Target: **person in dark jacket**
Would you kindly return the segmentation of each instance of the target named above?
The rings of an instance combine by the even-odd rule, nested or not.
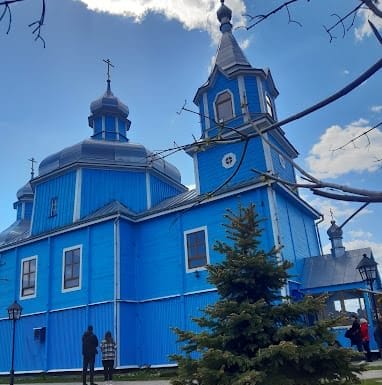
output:
[[[350,337],[351,342],[351,346],[356,345],[359,352],[363,352],[362,340],[360,328],[360,324],[357,315],[352,315],[353,321],[352,325],[350,329],[351,336]]]
[[[83,380],[83,385],[86,385],[87,370],[89,366],[90,378],[90,385],[96,385],[94,382],[94,371],[95,357],[97,353],[98,339],[93,332],[93,327],[89,325],[87,330],[84,334],[82,338],[82,344],[83,366],[82,378]]]

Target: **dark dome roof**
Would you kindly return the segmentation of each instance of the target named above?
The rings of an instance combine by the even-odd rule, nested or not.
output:
[[[154,158],[152,153],[146,149],[143,145],[124,142],[115,142],[91,139],[87,139],[79,143],[64,149],[47,157],[40,163],[39,170],[39,176],[42,176],[75,163],[94,164],[107,167],[110,166],[117,166],[146,167],[155,169],[178,183],[181,183],[181,178],[179,170],[176,167],[164,160]]]
[[[110,86],[110,80],[108,80],[108,84],[107,89],[103,96],[92,102],[90,106],[91,112],[94,114],[107,112],[121,114],[128,117],[129,111],[127,106],[118,98],[112,93]]]
[[[327,231],[329,238],[334,237],[342,237],[343,233],[342,228],[338,226],[334,220],[332,220],[331,223],[331,225]]]
[[[33,199],[33,195],[34,195],[30,182],[27,183],[17,191],[17,195],[16,195],[18,200],[25,199]]]

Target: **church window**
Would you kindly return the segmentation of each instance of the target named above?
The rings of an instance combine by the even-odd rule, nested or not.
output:
[[[273,119],[274,117],[274,113],[273,104],[271,99],[269,95],[267,94],[265,95],[266,105],[266,111]]]
[[[67,291],[76,290],[80,288],[81,280],[81,262],[82,246],[77,246],[73,247],[64,249],[63,254],[63,291]]]
[[[31,297],[36,295],[36,288],[37,266],[37,258],[35,255],[34,257],[26,258],[21,261],[21,297]]]
[[[231,152],[224,155],[222,159],[222,166],[227,169],[232,167],[235,165],[236,161],[236,156],[235,154]]]
[[[209,262],[207,235],[207,231],[206,227],[202,227],[191,230],[185,232],[185,243],[186,261],[186,265],[187,271],[193,271],[199,268],[205,267]]]
[[[216,113],[216,118],[217,122],[220,122],[228,120],[233,118],[234,114],[233,113],[233,107],[232,98],[231,94],[227,91],[225,91],[217,96],[215,103]]]
[[[55,197],[51,199],[50,210],[50,217],[56,216],[57,214],[57,207],[58,199],[59,198]]]

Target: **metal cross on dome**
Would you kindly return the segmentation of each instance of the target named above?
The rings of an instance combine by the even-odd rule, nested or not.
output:
[[[110,59],[105,60],[104,58],[103,60],[107,65],[108,66],[107,73],[108,79],[106,80],[110,81],[110,67],[113,67],[114,69],[114,65],[111,63]]]

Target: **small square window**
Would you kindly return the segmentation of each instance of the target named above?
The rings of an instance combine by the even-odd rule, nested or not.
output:
[[[206,227],[199,228],[185,232],[185,241],[186,263],[186,267],[187,271],[193,271],[205,267],[209,263],[208,248],[207,236]]]
[[[36,293],[36,289],[37,267],[37,256],[34,257],[26,258],[21,261],[21,280],[20,295],[22,298],[29,297],[35,297]]]
[[[55,197],[51,199],[50,210],[50,217],[53,217],[57,215],[57,209],[58,199],[59,198]]]

